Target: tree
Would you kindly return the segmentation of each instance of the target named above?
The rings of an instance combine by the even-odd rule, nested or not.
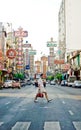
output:
[[[24,78],[24,74],[22,73],[17,73],[12,76],[16,79],[20,79],[23,80]]]
[[[62,74],[61,73],[57,73],[55,76],[56,79],[61,80],[62,80]]]

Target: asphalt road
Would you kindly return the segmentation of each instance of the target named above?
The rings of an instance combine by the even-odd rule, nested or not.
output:
[[[48,93],[49,99],[53,99],[52,101],[48,103],[45,98],[38,98],[38,102],[36,103],[34,103],[34,98],[36,91],[37,87],[36,89],[35,86],[30,85],[28,86],[23,87],[20,89],[6,89],[0,90],[0,130],[81,130],[81,88],[63,87],[56,85],[48,85],[47,84],[46,89]]]

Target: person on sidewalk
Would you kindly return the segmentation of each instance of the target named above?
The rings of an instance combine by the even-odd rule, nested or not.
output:
[[[41,94],[42,92],[45,96],[47,100],[47,102],[50,102],[52,99],[49,100],[48,97],[48,95],[45,88],[44,89],[43,79],[42,81],[43,75],[44,74],[40,74],[40,78],[38,80],[38,91],[35,97],[34,102],[37,102],[37,100],[39,89],[41,92]]]

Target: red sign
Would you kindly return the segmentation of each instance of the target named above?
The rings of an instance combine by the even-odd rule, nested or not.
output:
[[[64,60],[54,60],[54,64],[64,64]]]
[[[13,49],[9,49],[6,53],[7,57],[10,59],[14,59],[16,56],[16,51]]]
[[[27,37],[28,36],[28,32],[26,31],[15,31],[14,34],[16,37]]]

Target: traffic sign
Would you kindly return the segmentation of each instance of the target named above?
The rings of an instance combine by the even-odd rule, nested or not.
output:
[[[29,65],[26,65],[26,68],[27,70],[31,68],[30,67]]]

